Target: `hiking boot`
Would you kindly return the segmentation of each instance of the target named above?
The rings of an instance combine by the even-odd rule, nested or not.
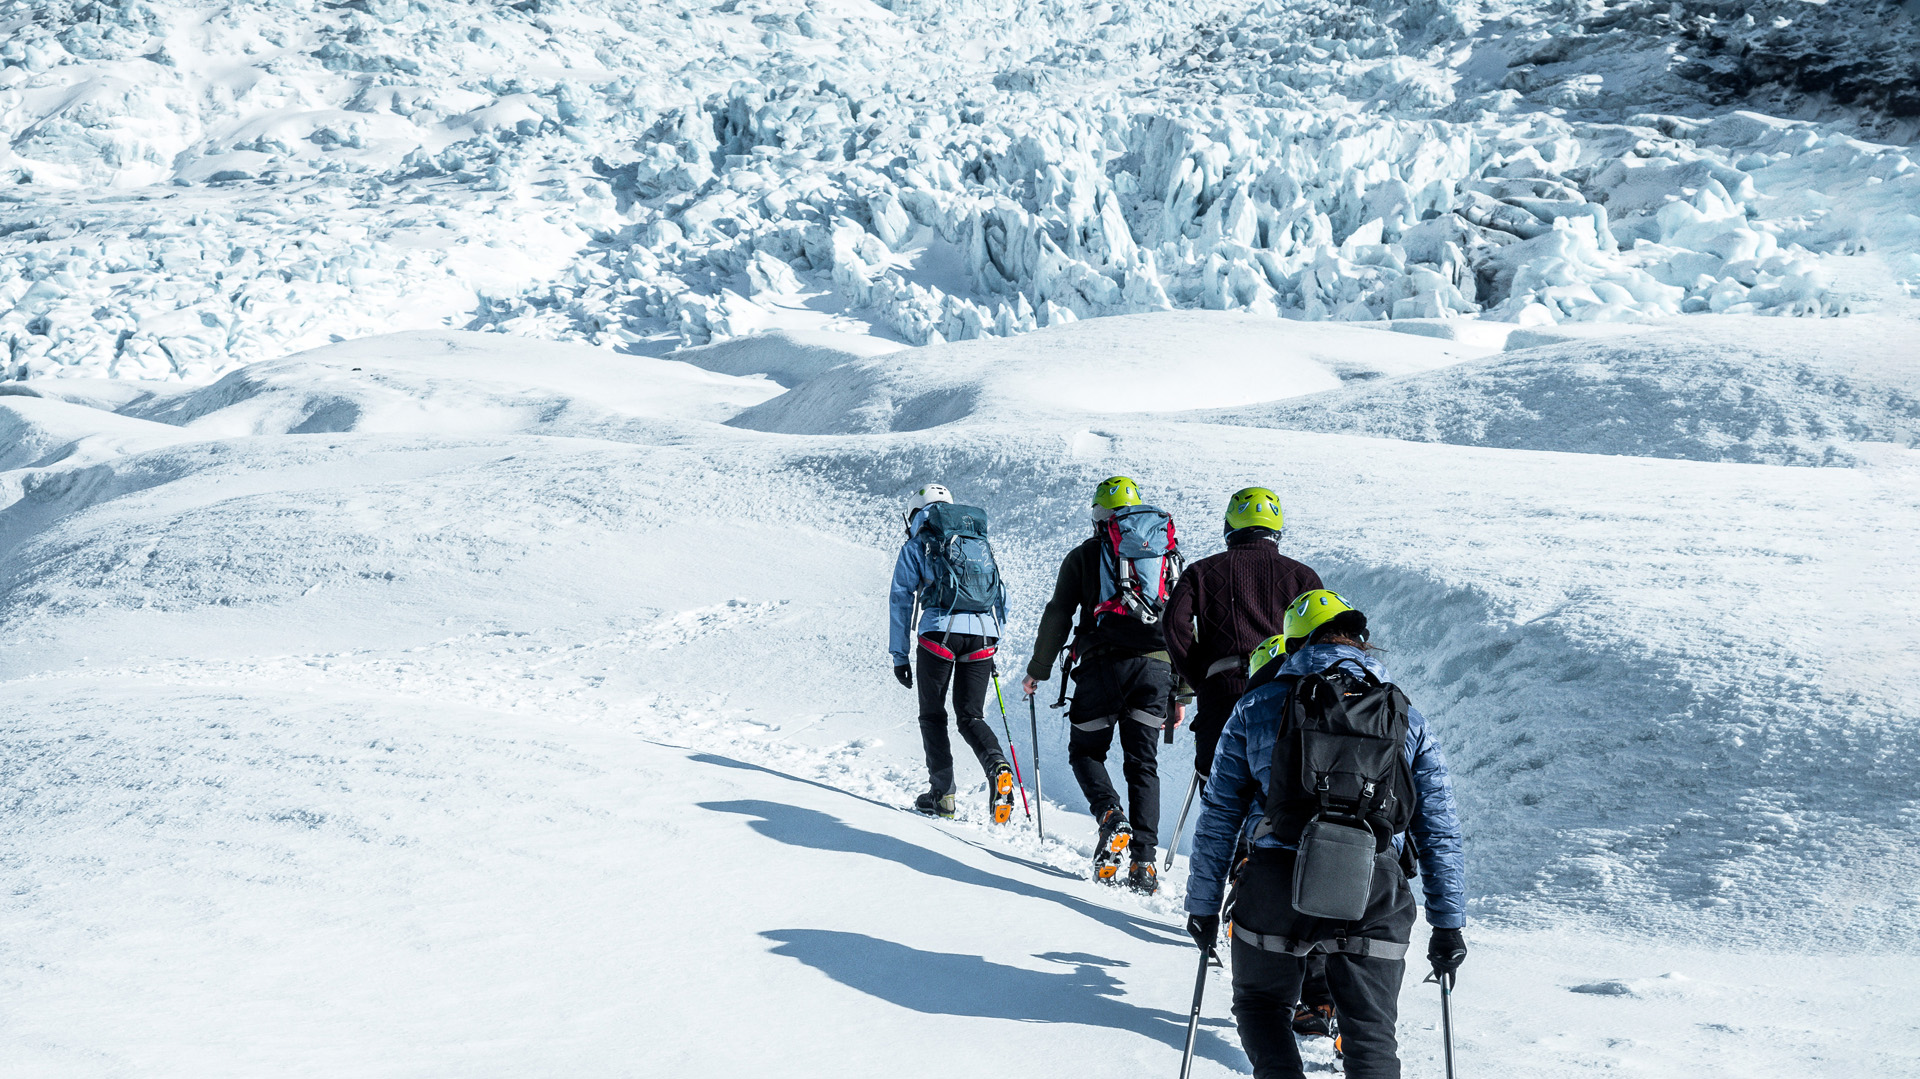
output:
[[[946,819],[953,819],[955,815],[955,796],[951,794],[944,795],[929,791],[917,797],[914,803],[914,808],[921,813]]]
[[[1121,861],[1130,846],[1132,835],[1130,825],[1119,808],[1115,806],[1099,817],[1100,830],[1093,861],[1095,879],[1104,883],[1117,884]]]
[[[1134,860],[1130,867],[1127,880],[1128,887],[1137,893],[1144,895],[1154,895],[1158,890],[1157,870],[1150,857],[1145,860]]]
[[[1010,767],[1006,761],[1000,759],[991,766],[988,773],[989,807],[993,822],[997,824],[1005,824],[1010,820],[1013,807],[1014,776]]]
[[[1328,1037],[1332,1035],[1333,1009],[1331,1005],[1310,1005],[1302,1003],[1296,1006],[1292,1024],[1293,1032],[1300,1037]]]

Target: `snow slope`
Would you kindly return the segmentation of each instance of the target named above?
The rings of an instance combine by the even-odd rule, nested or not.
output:
[[[980,339],[842,363],[729,420],[730,425],[759,430],[817,434],[923,430],[976,415],[998,417],[1063,406],[1097,412],[1159,412],[1270,400],[1338,387],[1342,381],[1433,369],[1486,353],[1485,348],[1439,339],[1397,336],[1358,327],[1295,323],[1214,313],[1168,312],[1109,318],[1037,331],[1032,339]],[[705,363],[698,349],[674,354],[694,364]]]
[[[1920,397],[1914,396],[1916,356],[1900,343],[1914,325],[1908,320],[1863,316],[1832,323],[1766,323],[1714,315],[1663,328],[1663,332],[1529,348],[1450,369],[1346,387],[1269,407],[1215,412],[1209,417],[1223,422],[1471,445],[1793,465],[1852,463],[1854,443],[1889,443],[1910,448],[1920,445]]]
[[[973,787],[952,827],[897,813],[921,779],[911,702],[885,669],[883,597],[902,491],[936,478],[990,509],[1014,599],[1011,670],[1095,480],[1135,473],[1204,554],[1223,493],[1253,481],[1277,486],[1289,508],[1288,547],[1373,614],[1391,666],[1446,739],[1469,829],[1475,952],[1462,993],[1463,1059],[1489,1072],[1574,1076],[1625,1066],[1654,1076],[1897,1072],[1916,1046],[1914,774],[1916,460],[1907,446],[1848,444],[1844,467],[1811,468],[1424,442],[1213,422],[1202,413],[1092,408],[1077,373],[1116,326],[1158,326],[1220,361],[1203,393],[1241,394],[1239,370],[1278,364],[1274,399],[1303,371],[1407,370],[1445,341],[1354,327],[1242,357],[1245,316],[1179,314],[1078,323],[1027,336],[1024,363],[992,353],[951,377],[952,413],[919,430],[859,427],[863,399],[822,398],[805,435],[716,422],[807,395],[819,343],[726,362],[784,372],[795,388],[669,361],[462,334],[384,337],[256,366],[201,388],[85,387],[102,408],[27,396],[0,396],[0,417],[33,448],[0,473],[0,694],[7,698],[4,981],[7,1066],[24,1074],[479,1073],[889,1074],[933,1043],[958,1072],[1019,1058],[1040,1075],[1172,1064],[1192,969],[1178,933],[1179,869],[1161,898],[1132,900],[1077,879],[1091,828],[1073,791],[1058,714],[1040,710],[1049,840],[988,832]],[[1648,331],[1692,363],[1741,364],[1746,341],[1682,328]],[[1001,346],[979,341],[849,361],[881,380]],[[1433,1001],[1410,983],[1402,1032],[1415,1073],[1437,1069]],[[1209,1073],[1243,1071],[1216,977],[1201,1052]],[[1165,757],[1168,814],[1188,779],[1185,739]],[[1807,615],[1839,604],[1849,620],[1809,638]]]

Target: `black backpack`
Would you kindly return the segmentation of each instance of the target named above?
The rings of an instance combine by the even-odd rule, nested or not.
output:
[[[1315,674],[1281,677],[1294,683],[1279,729],[1270,770],[1264,817],[1254,835],[1276,834],[1286,844],[1297,844],[1307,824],[1319,820],[1372,831],[1377,851],[1386,851],[1394,836],[1407,830],[1414,816],[1415,800],[1411,771],[1405,759],[1409,704],[1402,691],[1369,672],[1357,676],[1342,663]]]

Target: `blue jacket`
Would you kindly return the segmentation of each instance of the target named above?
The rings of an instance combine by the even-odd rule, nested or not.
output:
[[[925,511],[916,511],[909,525],[909,536],[900,549],[892,579],[890,597],[889,653],[895,666],[911,662],[913,644],[908,628],[916,595],[933,582],[928,561],[919,532]],[[1002,637],[1006,614],[1006,600],[1003,588],[995,611],[988,614],[952,613],[936,610],[922,610],[918,630],[920,634],[937,633],[972,634],[994,638]]]
[[[1287,683],[1271,681],[1242,696],[1228,719],[1218,744],[1213,769],[1205,787],[1189,867],[1185,909],[1192,914],[1209,915],[1221,912],[1225,880],[1239,835],[1251,835],[1263,815],[1268,778],[1279,727],[1291,688]],[[1464,861],[1461,832],[1443,752],[1424,715],[1410,706],[1405,754],[1412,771],[1417,806],[1409,830],[1415,839],[1428,923],[1437,928],[1459,928],[1465,925]],[[1307,675],[1345,663],[1363,666],[1384,681],[1386,669],[1365,652],[1347,645],[1310,645],[1285,659],[1280,675]],[[1253,841],[1255,847],[1286,848],[1277,836],[1269,835]],[[1396,835],[1393,844],[1399,850],[1404,838]]]

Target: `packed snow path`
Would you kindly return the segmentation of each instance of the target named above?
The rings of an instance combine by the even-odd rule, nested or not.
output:
[[[1810,361],[1823,374],[1798,398],[1712,410],[1730,381],[1684,387],[1700,420],[1782,409],[1769,437],[1620,438],[1544,452],[1511,403],[1543,400],[1564,368],[1458,343],[1355,327],[1308,327],[1253,350],[1247,315],[1166,312],[1053,327],[1021,338],[870,356],[775,336],[684,354],[710,368],[487,335],[395,335],[256,366],[199,388],[57,380],[0,398],[6,457],[0,464],[0,693],[6,697],[5,936],[5,1064],[23,1074],[501,1074],[887,1075],[931,1052],[960,1071],[1172,1070],[1193,968],[1179,931],[1180,869],[1151,901],[1078,880],[1092,824],[1077,811],[1058,714],[1041,710],[1050,842],[981,823],[977,787],[953,826],[899,812],[922,780],[911,701],[885,670],[882,601],[902,491],[937,477],[990,509],[1015,597],[1012,653],[1025,644],[1056,557],[1079,532],[1091,483],[1116,470],[1138,474],[1203,553],[1224,491],[1266,481],[1288,501],[1288,546],[1375,615],[1391,666],[1447,739],[1470,831],[1475,951],[1461,992],[1462,1058],[1489,1074],[1779,1075],[1897,1073],[1916,1048],[1913,717],[1917,627],[1912,377],[1883,362],[1906,323],[1857,319],[1861,341]],[[1479,445],[1458,425],[1420,442],[1252,425],[1282,398],[1337,401],[1369,382],[1389,401],[1508,419]],[[1651,339],[1693,358],[1772,372],[1779,359],[1697,322],[1591,343],[1583,377],[1671,406],[1675,388],[1637,375]],[[1436,1073],[1435,1002],[1410,982],[1402,1031],[1413,1075]],[[1243,1070],[1216,977],[1202,1057],[1208,1075]],[[1868,633],[1810,647],[1804,615],[1838,597]],[[1171,398],[1154,355],[1226,356]],[[1186,740],[1166,754],[1166,789],[1185,790]],[[1103,392],[1089,412],[1083,364],[1106,355]],[[1354,422],[1413,425],[1418,414],[1378,411]],[[1761,453],[1823,466],[1742,463]]]

